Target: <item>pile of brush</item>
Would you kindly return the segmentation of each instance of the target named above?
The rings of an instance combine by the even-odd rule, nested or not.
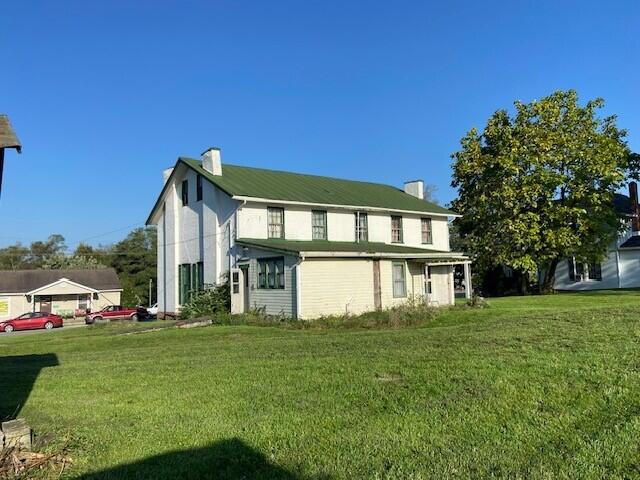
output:
[[[64,455],[64,452],[52,453],[40,453],[27,451],[12,447],[0,450],[0,479],[7,478],[31,478],[38,470],[42,471],[47,470],[57,472],[59,477],[63,472],[66,466],[70,463],[70,459]]]

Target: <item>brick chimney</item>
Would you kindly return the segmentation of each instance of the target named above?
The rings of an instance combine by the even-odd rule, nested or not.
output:
[[[629,183],[629,195],[631,208],[632,220],[631,224],[632,226],[632,235],[640,235],[640,209],[638,203],[638,190],[636,182],[633,181]]]

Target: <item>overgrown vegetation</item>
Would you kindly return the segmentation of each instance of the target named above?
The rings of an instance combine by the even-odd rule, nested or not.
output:
[[[441,310],[430,322],[404,328],[345,329],[341,328],[310,329],[231,326],[163,330],[122,336],[122,322],[95,328],[69,329],[38,335],[0,337],[0,382],[3,409],[23,416],[36,431],[71,437],[69,455],[73,460],[63,478],[276,478],[297,479],[340,478],[431,479],[454,478],[578,478],[582,479],[637,478],[640,471],[640,384],[638,326],[639,292],[602,292],[491,299],[491,308],[456,308]],[[55,355],[56,362],[36,362],[39,357]]]
[[[180,314],[181,318],[186,319],[196,318],[208,316],[223,316],[230,311],[231,301],[229,282],[225,281],[219,285],[215,285],[198,292],[192,292],[190,298],[182,308]]]

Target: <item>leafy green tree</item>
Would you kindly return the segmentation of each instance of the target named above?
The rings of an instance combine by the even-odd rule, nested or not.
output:
[[[616,127],[616,116],[600,118],[596,113],[605,105],[602,99],[591,100],[581,107],[576,91],[557,91],[549,96],[530,103],[515,102],[515,116],[501,109],[492,115],[482,133],[473,129],[461,139],[461,149],[453,154],[454,169],[452,186],[458,188],[458,197],[452,204],[453,209],[464,216],[457,221],[462,239],[473,257],[476,269],[487,271],[499,265],[509,266],[521,274],[524,282],[542,272],[541,289],[547,291],[553,288],[555,269],[560,259],[572,255],[584,260],[596,261],[602,258],[622,225],[613,205],[613,194],[624,182],[631,158],[625,139],[626,132]]]
[[[123,240],[110,247],[104,247],[100,252],[102,261],[116,270],[120,279],[123,289],[122,303],[126,305],[151,304],[155,299],[149,297],[149,284],[151,279],[154,283],[157,275],[156,254],[157,234],[155,228],[139,228],[134,230]]]
[[[29,248],[24,246],[17,242],[16,244],[0,249],[0,269],[5,270],[17,270],[26,268],[27,262],[29,255]]]
[[[57,254],[44,258],[41,268],[46,269],[95,269],[106,268],[105,265],[101,264],[95,256],[81,255],[76,254],[69,256],[62,254]]]
[[[41,268],[48,257],[50,257],[63,254],[67,248],[64,237],[59,234],[51,234],[46,241],[36,241],[31,243],[29,255],[27,262],[31,268],[36,269]]]

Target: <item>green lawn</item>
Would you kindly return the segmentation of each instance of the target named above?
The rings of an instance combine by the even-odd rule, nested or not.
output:
[[[218,326],[123,335],[123,324],[42,334],[0,338],[0,410],[4,416],[24,402],[21,413],[39,433],[53,433],[58,443],[69,436],[73,467],[64,474],[68,478],[410,478],[486,477],[535,478],[640,478],[640,292],[606,292],[490,300],[490,309],[449,309],[425,327],[390,330],[304,330],[273,327]]]

